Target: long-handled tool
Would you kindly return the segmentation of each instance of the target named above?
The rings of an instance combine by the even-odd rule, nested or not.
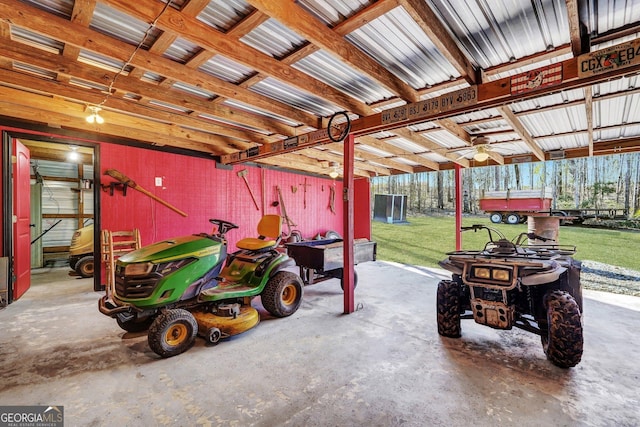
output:
[[[280,207],[281,207],[281,213],[287,226],[289,230],[289,236],[291,233],[291,229],[296,226],[296,225],[287,214],[281,190],[279,186],[276,186],[276,190],[278,194]]]
[[[250,194],[254,204],[256,208],[256,210],[260,210],[260,209],[257,202],[253,192],[250,186],[246,177],[247,173],[249,172],[245,169],[241,170],[242,171],[237,172],[237,175],[243,179]]]
[[[123,184],[136,190],[148,196],[163,205],[184,217],[187,217],[187,214],[150,192],[138,185],[130,178],[118,171],[114,169],[109,169],[105,171],[105,175],[110,176]]]

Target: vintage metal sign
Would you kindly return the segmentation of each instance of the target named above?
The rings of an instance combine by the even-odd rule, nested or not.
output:
[[[620,44],[578,56],[578,77],[582,78],[589,77],[618,69],[640,64],[640,39],[636,39],[631,41]]]
[[[516,75],[511,77],[510,83],[512,95],[523,93],[546,87],[557,85],[562,83],[562,74],[563,68],[561,63],[540,68]]]
[[[427,119],[441,113],[476,104],[478,100],[477,93],[477,86],[470,86],[470,87],[444,94],[438,97],[428,99],[414,103],[386,110],[381,113],[381,120],[382,124],[389,124],[408,120]]]

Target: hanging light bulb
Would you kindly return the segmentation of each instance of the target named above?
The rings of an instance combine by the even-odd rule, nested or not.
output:
[[[71,151],[68,155],[68,160],[73,161],[77,161],[79,157],[77,150],[78,147],[74,146],[70,146],[68,147],[72,150]]]
[[[477,162],[482,162],[486,161],[489,157],[489,155],[487,152],[486,147],[482,146],[478,146],[477,148],[477,152],[473,155],[474,160],[479,161]]]
[[[483,152],[478,152],[472,157],[477,161],[482,162],[486,161],[489,157],[489,156],[486,152],[482,151]]]
[[[338,164],[337,162],[332,162],[328,165],[333,168],[332,169],[329,174],[330,178],[335,179],[339,176],[339,173],[337,168]]]
[[[101,108],[96,106],[87,106],[87,110],[90,114],[86,117],[86,121],[91,124],[97,123],[98,124],[103,124],[104,122],[104,118],[98,114],[101,110]]]

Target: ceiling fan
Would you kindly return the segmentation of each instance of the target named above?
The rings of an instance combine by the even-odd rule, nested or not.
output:
[[[471,146],[457,148],[451,151],[465,151],[465,153],[459,157],[461,158],[466,156],[472,152],[473,154],[473,158],[475,161],[482,162],[487,161],[493,149],[490,145],[490,139],[485,136],[478,136],[472,139]]]

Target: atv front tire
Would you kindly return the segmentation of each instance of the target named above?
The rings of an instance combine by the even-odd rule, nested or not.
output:
[[[194,342],[198,329],[197,321],[189,311],[182,309],[170,309],[158,315],[149,328],[148,341],[150,348],[157,354],[164,358],[175,356],[187,350]]]
[[[453,338],[459,338],[461,335],[461,326],[460,315],[461,311],[460,290],[460,286],[457,282],[448,280],[443,280],[439,282],[437,290],[437,319],[438,333],[443,336]]]
[[[547,314],[547,324],[543,325],[541,338],[544,351],[550,361],[557,366],[564,368],[573,367],[580,362],[583,351],[583,332],[580,309],[576,301],[568,292],[556,290],[545,295],[544,303]]]
[[[270,278],[261,294],[262,303],[265,309],[272,315],[276,317],[286,317],[296,312],[302,302],[303,290],[303,283],[299,276],[293,273],[286,271],[280,271]]]

